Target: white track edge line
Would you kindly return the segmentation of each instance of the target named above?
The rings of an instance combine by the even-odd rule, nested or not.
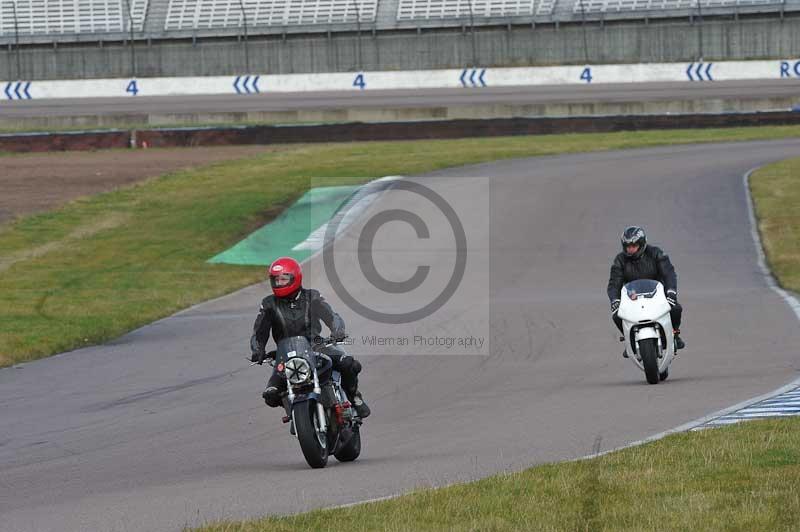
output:
[[[597,453],[593,453],[562,462],[572,462],[590,459],[625,449],[638,446],[658,440],[675,433],[685,432],[736,411],[794,389],[800,386],[800,377],[786,385],[773,391],[744,401],[668,430],[628,444]],[[800,301],[779,286],[766,264],[766,259],[757,227],[752,196],[750,192],[749,183],[750,176],[761,167],[756,167],[745,173],[743,177],[743,183],[747,200],[748,214],[751,227],[751,236],[754,242],[757,254],[759,266],[768,285],[771,289],[781,296],[800,321]],[[318,508],[318,510],[332,510],[389,500],[400,497],[410,492],[405,492],[396,494],[338,505]],[[239,292],[247,290],[263,283],[256,283],[216,298],[196,304],[180,311],[173,315],[182,314],[202,305],[234,295]],[[385,176],[363,184],[363,188],[379,181],[401,179],[406,176]],[[321,254],[321,248],[300,263],[305,263]],[[428,489],[441,489],[461,483],[453,483]],[[170,316],[144,326],[139,329],[145,328],[172,317]],[[4,369],[10,369],[20,367],[28,363],[24,363]],[[66,355],[70,352],[65,352],[54,356]]]
[[[800,387],[800,377],[788,384],[777,389],[741,402],[732,406],[712,413],[679,426],[633,442],[601,452],[592,453],[581,457],[563,461],[564,463],[586,460],[655,441],[676,433],[686,432],[754,404],[777,396]],[[772,273],[767,266],[766,259],[757,225],[753,200],[749,186],[750,176],[762,166],[750,169],[743,176],[743,185],[745,192],[752,237],[756,250],[759,267],[769,287],[783,299],[794,313],[800,322],[800,301],[791,294],[779,286]],[[331,510],[393,499],[406,494],[402,493],[373,499],[322,508]],[[453,484],[449,484],[431,489],[441,489]]]
[[[800,302],[791,294],[780,287],[768,267],[762,241],[758,229],[753,200],[749,185],[751,175],[762,166],[749,169],[743,176],[742,182],[745,193],[748,215],[751,231],[751,237],[755,246],[759,268],[768,286],[784,300],[800,322]],[[714,420],[795,389],[800,385],[800,377],[778,389],[744,401],[732,406],[707,415],[674,428],[624,446],[599,453],[595,453],[579,458],[578,460],[587,459],[606,454],[619,450],[655,441],[673,433],[684,432],[706,424]]]
[[[793,311],[798,320],[800,320],[800,301],[793,295],[779,286],[777,281],[768,266],[766,259],[755,213],[754,203],[750,189],[750,178],[753,173],[761,167],[756,167],[745,173],[743,177],[743,184],[747,200],[748,214],[751,227],[751,235],[756,247],[759,267],[769,287],[781,297]]]

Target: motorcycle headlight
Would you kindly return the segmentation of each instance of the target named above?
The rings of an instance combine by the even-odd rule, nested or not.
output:
[[[311,378],[311,370],[310,366],[306,360],[301,358],[292,358],[285,363],[285,374],[291,384],[296,385],[306,382]]]

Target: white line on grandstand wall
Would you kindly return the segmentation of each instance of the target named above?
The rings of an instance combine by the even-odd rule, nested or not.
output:
[[[718,62],[706,63],[666,63],[539,67],[458,69],[411,71],[392,71],[272,75],[267,73],[235,76],[113,79],[63,80],[22,82],[10,81],[0,82],[0,103],[12,103],[6,100],[26,99],[26,90],[32,99],[64,98],[123,97],[238,94],[234,82],[243,96],[257,97],[256,90],[261,94],[279,92],[344,91],[453,88],[479,90],[482,86],[495,87],[582,84],[666,82],[709,83],[715,81],[782,79],[800,81],[800,59]]]

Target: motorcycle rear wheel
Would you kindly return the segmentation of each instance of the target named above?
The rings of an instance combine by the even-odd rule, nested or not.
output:
[[[295,421],[295,427],[302,452],[309,466],[313,468],[325,468],[328,459],[327,436],[324,434],[320,435],[317,429],[318,423],[317,404],[313,401],[304,401],[294,405],[293,410],[293,417]]]
[[[659,373],[657,353],[658,350],[657,341],[654,337],[639,341],[639,348],[643,366],[647,381],[650,384],[657,384],[659,381]]]

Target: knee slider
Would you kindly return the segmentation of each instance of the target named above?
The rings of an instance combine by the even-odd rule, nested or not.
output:
[[[353,372],[353,365],[354,359],[350,356],[345,355],[340,358],[338,366],[341,373],[348,374]]]

